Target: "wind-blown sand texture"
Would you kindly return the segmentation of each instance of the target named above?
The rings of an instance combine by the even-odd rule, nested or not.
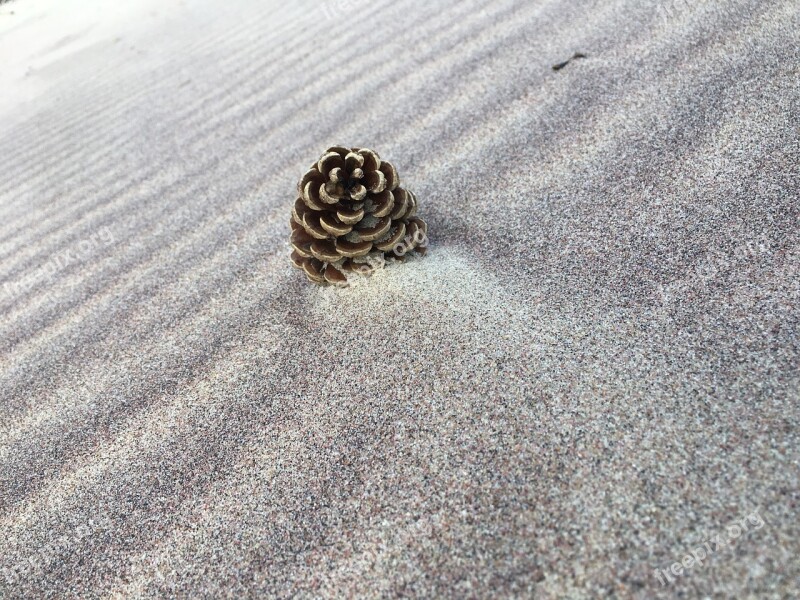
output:
[[[247,597],[789,598],[800,594],[799,367],[800,18],[796,0],[689,3],[522,1],[408,2],[143,2],[116,9],[41,0],[18,0],[0,5],[0,436],[0,598]],[[372,147],[391,160],[417,197],[432,240],[427,257],[392,267],[345,290],[312,286],[288,263],[288,223],[296,179],[333,143]],[[657,575],[718,534],[734,541],[662,584]],[[764,520],[733,537],[733,525],[750,514]],[[551,67],[577,52],[587,54],[556,72]]]

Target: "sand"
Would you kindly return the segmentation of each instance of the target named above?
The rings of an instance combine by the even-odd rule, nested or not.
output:
[[[259,3],[142,2],[116,13],[98,0],[68,10],[53,0],[19,0],[0,4],[0,510],[0,598],[314,598],[437,597],[460,598],[787,598],[800,595],[800,435],[800,228],[800,18],[794,0],[692,3],[535,1]],[[417,193],[431,239],[430,253],[342,289],[312,287],[288,262],[288,223],[296,179],[332,144],[373,147],[396,165],[405,184]],[[588,55],[553,71],[577,51]]]

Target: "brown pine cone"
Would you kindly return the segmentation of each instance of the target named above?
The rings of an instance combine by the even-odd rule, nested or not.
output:
[[[321,284],[346,285],[348,273],[356,272],[368,273],[383,266],[387,258],[403,259],[411,250],[424,255],[427,243],[427,225],[416,216],[417,200],[413,193],[399,186],[399,176],[391,163],[384,161],[373,150],[335,146],[328,149],[318,161],[310,167],[298,183],[298,196],[293,207],[291,223],[292,263],[296,267],[304,270],[309,280]]]

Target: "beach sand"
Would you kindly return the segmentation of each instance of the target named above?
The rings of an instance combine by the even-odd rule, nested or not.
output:
[[[0,9],[0,348],[0,598],[224,597],[785,598],[800,596],[800,402],[800,69],[800,18],[795,0],[692,3],[523,1],[278,3],[142,2],[118,12],[96,0],[68,10],[53,0],[15,0]],[[416,192],[431,241],[428,253],[340,289],[313,286],[289,263],[288,222],[298,177],[334,143],[373,148],[397,167],[404,184]],[[553,71],[577,51],[588,55]]]

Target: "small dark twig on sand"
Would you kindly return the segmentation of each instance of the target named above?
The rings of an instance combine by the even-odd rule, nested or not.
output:
[[[579,52],[576,52],[573,56],[565,61],[552,66],[553,71],[557,71],[561,69],[571,62],[572,60],[580,58],[587,58],[587,55]]]

